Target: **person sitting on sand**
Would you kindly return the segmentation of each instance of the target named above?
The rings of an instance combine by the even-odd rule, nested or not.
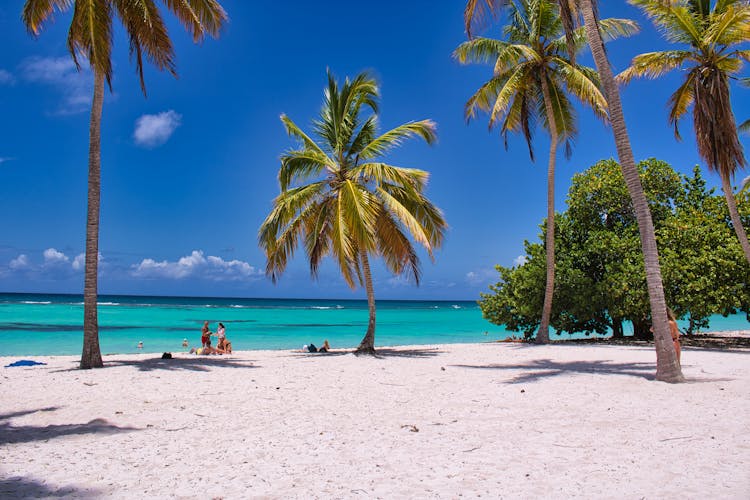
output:
[[[322,347],[318,348],[312,343],[308,345],[304,345],[302,349],[303,352],[318,353],[326,353],[331,348],[326,338]]]
[[[205,321],[201,331],[201,344],[204,348],[207,344],[210,345],[210,338],[211,332],[209,328],[209,322]]]

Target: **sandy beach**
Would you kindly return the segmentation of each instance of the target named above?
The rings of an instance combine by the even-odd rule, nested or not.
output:
[[[356,357],[350,353],[308,354],[286,351],[250,351],[211,357],[177,354],[167,361],[154,354],[106,356],[103,370],[78,371],[78,357],[30,357],[47,365],[2,368],[3,401],[0,412],[0,497],[163,498],[550,498],[750,498],[750,350],[683,349],[683,370],[690,383],[673,385],[653,381],[655,354],[652,347],[603,345],[534,345],[497,343],[382,348],[380,357]],[[20,358],[2,357],[3,367]]]

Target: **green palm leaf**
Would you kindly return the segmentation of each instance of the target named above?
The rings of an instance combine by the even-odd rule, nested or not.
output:
[[[404,140],[416,136],[422,137],[429,144],[436,142],[436,124],[430,120],[421,120],[423,121],[411,122],[399,126],[389,131],[374,139],[361,150],[358,154],[360,158],[366,160],[382,156],[392,149],[402,144]]]

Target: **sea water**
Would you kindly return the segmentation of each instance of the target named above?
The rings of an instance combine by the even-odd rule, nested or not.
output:
[[[201,327],[206,320],[213,332],[221,321],[235,350],[299,349],[310,342],[320,346],[326,338],[333,348],[352,348],[358,345],[367,328],[368,308],[366,300],[328,300],[115,296],[100,295],[98,313],[101,353],[178,352],[200,345]],[[35,294],[11,294],[0,294],[0,354],[7,355],[78,355],[82,348],[83,298],[79,295]],[[476,301],[402,301],[382,300],[377,302],[376,346],[476,343],[503,339],[514,334],[484,320]],[[719,316],[711,318],[711,330],[748,330],[750,326],[744,314],[723,318]],[[181,346],[186,338],[188,347]]]

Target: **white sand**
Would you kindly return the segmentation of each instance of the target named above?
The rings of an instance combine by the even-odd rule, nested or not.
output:
[[[49,365],[24,368],[0,368],[0,497],[182,498],[456,498],[460,496],[503,498],[750,498],[750,350],[720,351],[684,348],[683,371],[692,383],[673,385],[653,381],[655,354],[652,348],[600,345],[566,345],[479,344],[407,347],[384,350],[381,358],[260,351],[208,357],[181,354],[174,360],[160,360],[158,355],[107,355],[105,369],[80,371],[75,357],[31,357]],[[19,358],[0,358],[2,367]]]

